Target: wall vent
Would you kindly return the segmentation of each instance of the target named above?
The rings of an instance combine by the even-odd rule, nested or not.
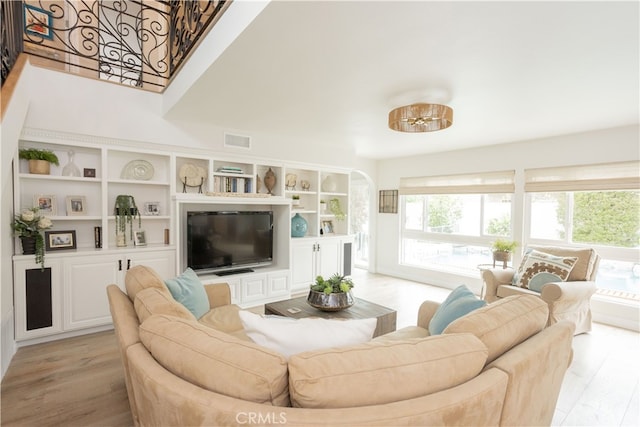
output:
[[[232,148],[251,149],[251,138],[247,136],[237,135],[225,133],[224,136],[224,148]]]

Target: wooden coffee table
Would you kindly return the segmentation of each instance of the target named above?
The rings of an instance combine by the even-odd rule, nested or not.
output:
[[[396,331],[396,322],[397,312],[394,310],[359,298],[355,298],[355,304],[347,309],[334,312],[325,312],[310,306],[306,301],[307,297],[303,296],[287,300],[270,303],[265,304],[265,314],[270,315],[278,315],[293,318],[317,317],[327,319],[352,319],[377,318],[377,325],[373,337]]]

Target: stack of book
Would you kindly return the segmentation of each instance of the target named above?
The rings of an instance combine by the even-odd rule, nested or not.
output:
[[[243,169],[239,168],[240,167],[227,166],[223,166],[218,169],[218,172],[223,173],[242,174],[244,173]]]

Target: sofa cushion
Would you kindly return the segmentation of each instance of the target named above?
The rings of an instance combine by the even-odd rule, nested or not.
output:
[[[164,314],[182,318],[189,320],[196,320],[192,313],[187,310],[184,306],[175,301],[167,289],[152,288],[148,288],[137,292],[134,302],[134,307],[140,323],[144,322],[148,318],[154,314]]]
[[[441,305],[437,309],[429,323],[429,331],[430,335],[434,335],[441,334],[444,329],[454,320],[469,313],[474,310],[487,305],[486,301],[480,299],[464,285],[460,285],[450,293]]]
[[[203,285],[196,274],[191,268],[187,268],[182,274],[174,278],[163,281],[176,301],[182,304],[198,319],[209,311],[209,300]]]
[[[525,255],[512,280],[512,284],[519,287],[529,289],[537,292],[541,292],[544,285],[553,282],[566,281],[574,265],[578,259],[577,257],[562,257],[534,250],[530,250]]]
[[[475,377],[484,367],[488,352],[486,346],[471,334],[451,334],[402,341],[384,342],[371,342],[354,346],[315,351],[293,355],[289,361],[289,387],[292,405],[297,407],[314,408],[342,408],[384,404],[414,398],[454,387]]]
[[[581,281],[596,280],[591,276],[593,275],[598,263],[598,256],[594,249],[588,248],[565,248],[549,246],[542,246],[532,245],[530,248],[546,253],[557,256],[566,257],[577,257],[578,259],[574,265],[566,281]]]
[[[240,311],[239,315],[244,327],[245,332],[255,343],[278,352],[288,357],[294,354],[313,350],[352,345],[366,342],[371,340],[377,324],[377,318],[361,319],[350,319],[346,320],[338,319],[306,318],[297,319],[280,316],[263,316],[247,311]]]
[[[125,286],[127,294],[132,302],[134,302],[136,296],[139,291],[151,287],[162,289],[167,289],[161,277],[152,269],[143,265],[137,265],[128,270],[125,276]]]
[[[489,353],[487,363],[492,361],[507,351],[546,327],[548,316],[548,306],[540,297],[529,295],[514,295],[499,300],[454,321],[444,330],[443,334],[462,333],[471,333],[477,337],[487,346]]]
[[[231,333],[244,329],[239,315],[240,307],[234,304],[228,304],[230,305],[220,306],[212,309],[197,320],[204,325],[226,333]]]
[[[169,371],[183,379],[205,389],[228,396],[253,402],[282,406],[289,406],[288,387],[287,362],[282,355],[253,343],[243,341],[226,334],[207,327],[196,322],[165,315],[153,315],[140,326],[140,340],[158,362]]]

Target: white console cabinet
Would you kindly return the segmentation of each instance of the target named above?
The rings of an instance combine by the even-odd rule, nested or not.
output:
[[[47,254],[44,272],[34,261],[32,256],[16,256],[14,263],[14,284],[16,323],[16,340],[20,341],[108,325],[112,323],[106,291],[107,284],[116,284],[124,290],[124,279],[127,269],[139,264],[144,264],[153,268],[163,277],[175,276],[175,251],[170,248],[157,250],[141,251],[135,249],[95,254]]]
[[[244,273],[225,276],[209,275],[201,276],[201,281],[206,284],[219,283],[226,283],[230,286],[232,303],[236,304],[244,308],[252,307],[257,305],[281,300],[289,298],[291,293],[290,278],[289,270],[268,269],[265,271],[250,273]]]
[[[321,274],[325,279],[335,274],[350,274],[351,267],[353,240],[350,236],[327,236],[319,238],[300,238],[292,239],[292,293],[308,291],[310,285],[315,282],[315,278]]]

